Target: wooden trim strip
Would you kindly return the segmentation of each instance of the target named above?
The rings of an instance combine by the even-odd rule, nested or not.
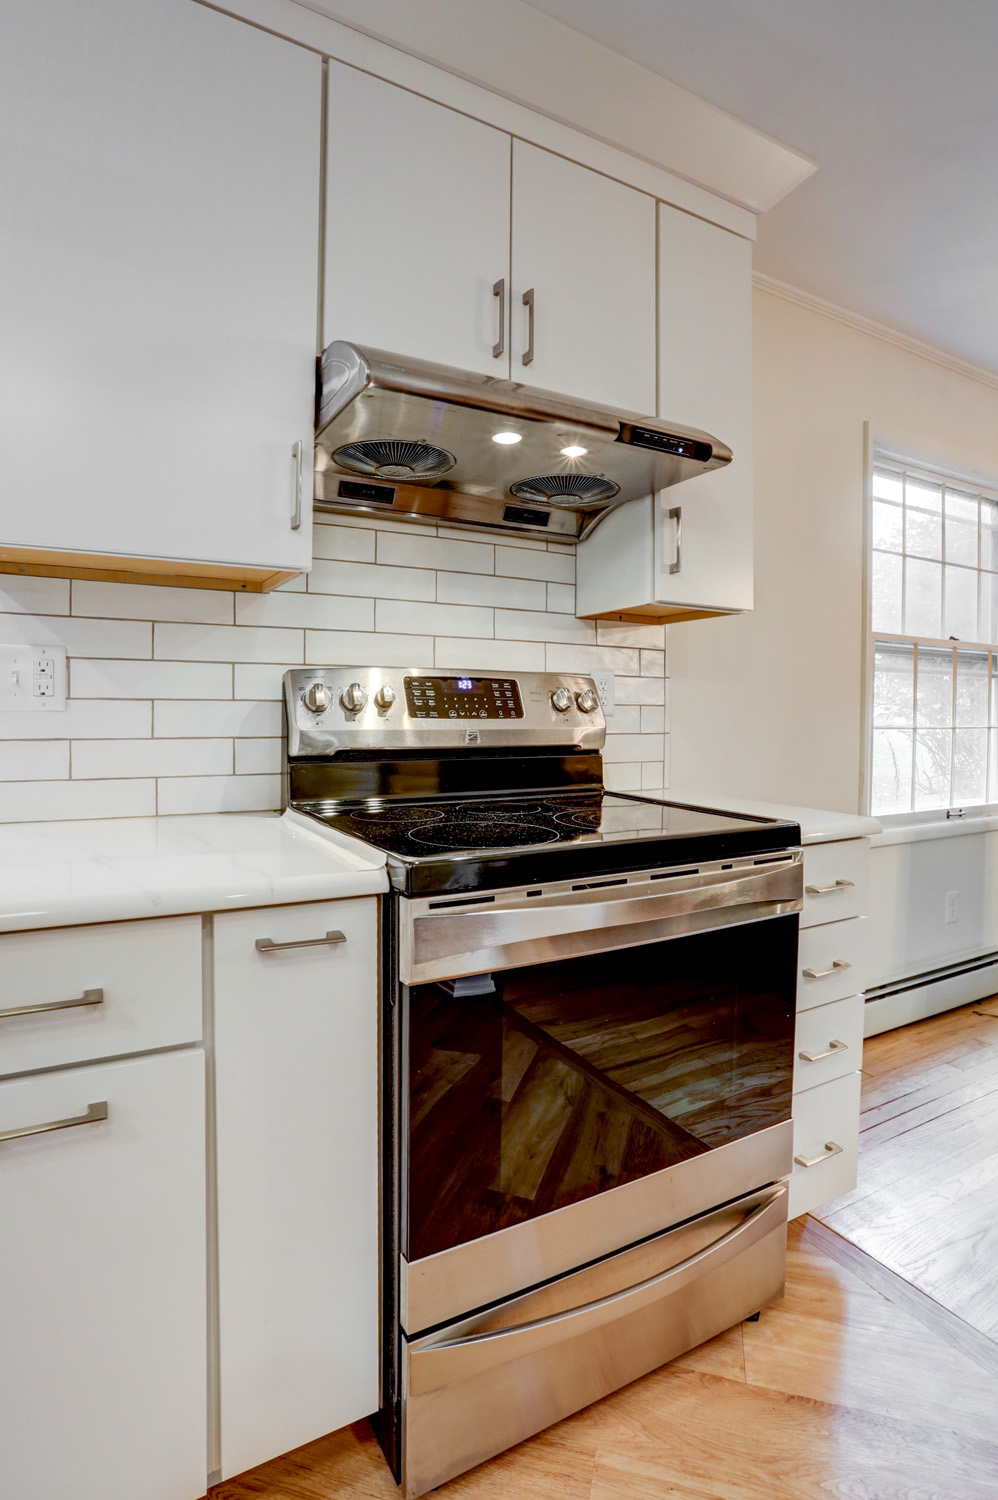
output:
[[[15,547],[0,547],[0,574],[70,578],[127,583],[249,592],[267,592],[296,576],[297,572],[237,565],[211,564],[172,559],[118,557],[109,555]]]

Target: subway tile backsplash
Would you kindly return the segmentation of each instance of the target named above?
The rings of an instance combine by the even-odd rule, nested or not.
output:
[[[574,549],[537,540],[496,542],[491,535],[370,519],[325,517],[314,524],[314,571],[267,595],[0,575],[0,643],[64,644],[70,665],[67,712],[51,716],[0,712],[0,822],[274,809],[280,807],[280,679],[288,666],[331,663],[501,670],[615,672],[616,713],[607,721],[606,784],[624,791],[667,785],[668,733],[666,714],[664,627],[595,623],[574,618]]]

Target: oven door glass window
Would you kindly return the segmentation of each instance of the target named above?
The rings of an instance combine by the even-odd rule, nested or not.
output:
[[[798,917],[794,915],[734,926],[690,937],[581,958],[414,987],[404,997],[408,1019],[406,1168],[408,1188],[402,1250],[410,1262],[527,1220],[699,1155],[791,1117]]]

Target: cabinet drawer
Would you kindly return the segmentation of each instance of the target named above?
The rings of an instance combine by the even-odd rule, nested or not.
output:
[[[867,918],[854,917],[843,921],[826,923],[801,930],[799,938],[797,994],[797,1008],[799,1012],[859,993],[865,986],[864,962]]]
[[[3,935],[0,945],[0,1076],[198,1041],[202,1032],[201,979],[201,918],[191,916]]]
[[[864,838],[805,846],[803,853],[805,891],[803,909],[800,921],[803,928],[854,916],[864,911],[866,906],[866,884],[868,860],[868,843]]]
[[[794,1167],[790,1182],[790,1218],[808,1212],[850,1190],[856,1183],[858,1144],[861,1074],[854,1072],[794,1095],[793,1102],[794,1137]],[[806,1167],[798,1158],[814,1163]]]
[[[794,1092],[808,1090],[861,1068],[862,1055],[864,1006],[863,997],[858,994],[798,1013],[795,1035]]]
[[[41,1131],[0,1142],[0,1322],[3,1356],[0,1360],[0,1490],[15,1500],[193,1500],[204,1493],[206,1468],[205,1191],[204,1055],[194,1048],[0,1082],[0,1132]]]

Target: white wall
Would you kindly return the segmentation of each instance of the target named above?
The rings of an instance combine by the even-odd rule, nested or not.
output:
[[[860,810],[863,612],[864,423],[868,421],[901,447],[991,475],[998,475],[998,390],[813,310],[758,289],[754,298],[756,609],[749,615],[676,625],[668,629],[672,784],[715,788],[721,792],[851,812]],[[875,850],[871,901],[872,981],[998,940],[984,879],[994,833]],[[959,920],[943,924],[943,904],[946,889],[960,890]]]
[[[268,595],[0,575],[0,643],[63,644],[69,657],[69,700],[65,714],[0,713],[0,822],[274,809],[280,807],[280,685],[285,668],[301,664],[388,665],[519,671],[614,671],[617,705],[606,743],[607,783],[622,789],[662,785],[666,759],[664,626],[613,626],[575,619],[575,548],[529,540],[497,541],[492,534],[328,516],[314,524],[314,570]]]

